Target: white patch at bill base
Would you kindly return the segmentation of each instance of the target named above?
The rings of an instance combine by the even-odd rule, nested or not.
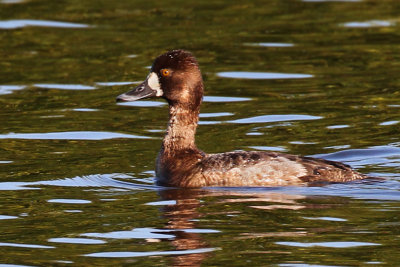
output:
[[[156,95],[157,96],[162,96],[163,94],[163,92],[160,85],[159,80],[159,79],[156,73],[152,72],[148,75],[147,80],[148,86],[153,90],[157,92]]]

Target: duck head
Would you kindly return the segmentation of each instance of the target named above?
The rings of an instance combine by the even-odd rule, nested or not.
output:
[[[154,62],[148,75],[144,82],[143,82],[135,88],[117,97],[117,102],[126,101],[133,101],[146,98],[155,97],[160,97],[166,99],[171,106],[177,106],[175,105],[191,108],[198,108],[201,104],[203,93],[203,83],[197,60],[195,58],[191,53],[183,50],[172,50],[157,57]]]

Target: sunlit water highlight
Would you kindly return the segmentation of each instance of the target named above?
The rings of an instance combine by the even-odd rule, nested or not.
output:
[[[20,4],[26,2],[26,0],[1,0],[0,3],[1,4]]]
[[[276,242],[276,244],[283,245],[301,247],[318,247],[339,248],[347,248],[363,246],[376,246],[381,245],[376,243],[360,242],[319,242],[311,243],[291,242]]]
[[[16,85],[0,85],[0,95],[10,94],[14,92],[15,91],[21,90],[26,88],[26,86]]]
[[[2,215],[0,215],[0,220],[16,219],[19,217],[14,216]]]
[[[120,86],[131,85],[141,83],[139,82],[134,81],[130,82],[129,81],[125,82],[97,82],[96,84],[100,86]]]
[[[150,139],[151,137],[135,135],[107,132],[83,131],[72,131],[70,132],[64,132],[42,133],[16,133],[0,134],[0,139],[27,139],[50,140],[102,140],[118,138],[125,138],[146,139]]]
[[[365,0],[301,0],[304,2],[360,2]]]
[[[282,73],[264,72],[257,72],[237,71],[234,71],[230,72],[220,72],[216,75],[223,78],[248,79],[297,79],[312,78],[313,76],[314,75],[306,74]]]
[[[76,244],[105,244],[106,242],[106,241],[94,239],[84,238],[52,238],[47,241],[57,243]]]
[[[266,123],[277,122],[290,121],[311,120],[316,120],[321,119],[323,118],[319,116],[305,115],[289,114],[287,115],[266,115],[258,116],[247,118],[228,121],[228,122],[233,123],[241,123],[239,124],[246,123]]]
[[[83,112],[92,112],[99,111],[98,109],[84,108],[76,108],[71,110],[74,110],[72,111]]]
[[[34,86],[39,88],[50,89],[69,90],[92,90],[96,89],[96,87],[84,85],[76,84],[35,84]]]
[[[165,102],[157,101],[153,101],[148,100],[144,101],[140,101],[128,102],[122,102],[117,104],[123,106],[141,107],[161,107],[167,105],[167,103]]]
[[[97,253],[87,254],[84,256],[93,257],[98,257],[115,258],[113,257],[120,258],[141,257],[157,256],[168,255],[172,256],[192,254],[202,253],[206,253],[214,251],[219,249],[211,248],[205,248],[201,249],[182,250],[178,251],[163,251],[141,252],[103,252]]]
[[[155,4],[149,9],[148,3],[121,1],[76,1],[66,6],[64,2],[1,0],[1,50],[0,73],[1,131],[0,140],[0,186],[2,266],[119,266],[124,265],[147,266],[330,266],[399,265],[398,241],[400,190],[399,96],[397,90],[398,70],[397,57],[400,7],[396,1],[318,0],[269,1],[267,6],[247,1],[245,5],[224,1],[186,2],[184,8],[168,1]],[[293,187],[173,189],[155,184],[155,160],[165,133],[168,114],[166,101],[154,99],[115,105],[115,97],[132,88],[146,75],[154,57],[170,48],[187,48],[197,57],[203,74],[206,92],[196,139],[198,148],[211,153],[239,150],[275,151],[337,160],[375,178],[345,183]]]
[[[370,20],[372,21],[358,22],[352,22],[344,23],[343,25],[344,27],[355,28],[362,28],[379,27],[387,27],[394,26],[395,24],[395,22],[390,21],[374,20]]]
[[[0,29],[14,29],[32,26],[39,27],[47,27],[66,28],[85,28],[89,27],[89,25],[77,23],[63,22],[58,21],[36,20],[32,20],[26,19],[24,20],[12,20],[0,21]]]
[[[11,243],[7,243],[1,242],[0,245],[0,247],[13,247],[24,248],[41,249],[52,249],[56,247],[50,246],[39,245],[31,244],[23,244]]]
[[[252,99],[250,98],[242,97],[238,97],[220,96],[204,96],[203,99],[204,102],[236,102],[249,101]]]
[[[265,42],[261,42],[259,43],[245,43],[245,45],[250,46],[268,47],[292,47],[295,45],[291,43],[281,43]]]
[[[88,200],[76,199],[51,199],[46,202],[52,203],[56,203],[71,204],[87,204],[92,202]]]

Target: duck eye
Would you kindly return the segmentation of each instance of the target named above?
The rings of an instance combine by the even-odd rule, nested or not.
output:
[[[163,75],[162,76],[166,77],[164,76],[169,76],[171,72],[169,72],[171,71],[167,69],[163,69],[159,72]]]

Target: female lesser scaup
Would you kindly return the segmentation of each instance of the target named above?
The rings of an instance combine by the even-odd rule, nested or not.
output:
[[[117,97],[117,101],[133,101],[144,98],[153,97],[161,97],[167,100],[169,107],[169,119],[168,128],[156,161],[156,175],[159,183],[166,186],[189,187],[218,186],[232,186],[236,187],[251,186],[273,186],[298,185],[319,182],[342,182],[366,178],[367,176],[354,171],[347,165],[337,162],[313,158],[273,152],[253,151],[249,152],[243,151],[214,154],[207,154],[198,149],[195,144],[195,136],[203,94],[203,82],[197,61],[191,53],[181,50],[174,50],[161,55],[155,59],[150,72],[145,81],[132,90]]]

